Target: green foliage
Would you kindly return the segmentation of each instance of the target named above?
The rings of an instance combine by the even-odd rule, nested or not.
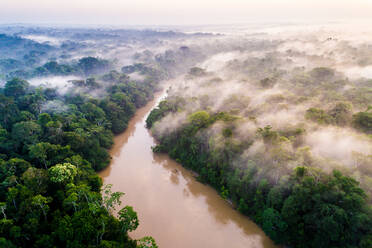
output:
[[[307,110],[305,116],[306,119],[311,120],[320,124],[330,124],[334,121],[333,120],[332,116],[328,115],[324,110],[315,108],[311,108]]]
[[[49,180],[47,171],[33,167],[30,167],[23,173],[21,178],[23,182],[26,187],[32,189],[35,193],[39,193],[43,194],[46,193],[48,185]]]
[[[222,132],[223,136],[227,138],[232,136],[232,134],[233,134],[231,129],[229,128],[224,128]]]
[[[262,129],[263,128],[259,128],[257,131],[262,137],[265,143],[268,144],[275,144],[279,141],[280,137],[280,136],[277,131],[272,131],[272,127],[271,126],[267,126]]]
[[[285,232],[287,228],[288,224],[284,221],[282,219],[280,212],[279,212],[273,208],[266,208],[263,213],[262,216],[262,228],[271,238],[279,243],[283,243],[286,241],[285,238]]]
[[[354,127],[363,131],[367,133],[372,133],[372,111],[367,111],[365,112],[359,112],[353,115],[353,123]]]
[[[103,60],[98,58],[92,57],[83,57],[85,58],[81,58],[78,63],[78,67],[83,71],[85,75],[89,75],[94,74],[101,73],[109,69],[109,63],[107,60]]]
[[[77,175],[77,168],[73,165],[69,163],[64,163],[62,164],[58,164],[54,166],[53,166],[48,170],[49,174],[50,180],[55,183],[64,183],[62,184],[68,183],[73,181],[75,176]]]
[[[205,111],[199,111],[192,114],[188,117],[188,119],[191,123],[194,126],[198,128],[202,127],[206,127],[208,124],[210,117],[209,113]]]
[[[155,241],[152,237],[148,237],[148,236],[146,237],[141,238],[143,239],[138,240],[137,244],[139,248],[158,248],[158,247]]]
[[[64,147],[60,145],[56,145],[45,142],[41,142],[36,144],[29,146],[29,156],[37,165],[44,166],[45,169],[47,169],[53,164],[55,164],[61,162],[66,158],[72,154],[68,145]]]
[[[352,107],[351,103],[339,102],[333,108],[326,112],[325,110],[316,108],[311,108],[306,111],[305,118],[323,125],[333,124],[339,126],[347,126],[350,124],[352,115]]]
[[[226,189],[224,185],[221,187],[221,196],[223,199],[227,199],[229,195],[229,193],[227,189]]]
[[[139,223],[138,219],[137,214],[133,209],[131,206],[127,206],[123,208],[118,212],[118,217],[121,225],[124,232],[133,231],[138,227]]]
[[[63,65],[59,64],[55,61],[51,61],[44,64],[43,67],[47,70],[48,74],[59,75],[64,75],[71,74],[73,71],[74,73],[74,68],[71,67],[67,65]]]
[[[159,138],[160,144],[153,150],[167,153],[185,166],[199,173],[199,179],[210,184],[221,192],[221,197],[231,199],[236,205],[239,211],[251,217],[276,243],[293,247],[360,247],[369,245],[372,226],[372,216],[366,195],[355,180],[337,171],[330,175],[325,173],[318,169],[302,166],[296,168],[291,172],[286,172],[290,176],[284,176],[275,180],[275,171],[281,164],[289,161],[291,154],[287,154],[285,146],[292,143],[286,138],[301,136],[305,131],[300,128],[294,128],[286,132],[280,132],[273,130],[271,126],[258,129],[257,133],[264,141],[266,150],[269,154],[274,153],[277,167],[271,170],[271,177],[264,171],[267,167],[249,160],[247,164],[238,166],[233,162],[245,150],[231,145],[234,139],[229,129],[223,130],[221,134],[229,139],[215,149],[211,140],[208,149],[200,134],[204,128],[213,123],[213,118],[207,111],[199,111],[189,116],[189,123],[174,131],[166,134]],[[346,109],[337,105],[336,110]]]
[[[108,150],[113,145],[113,133],[120,133],[126,128],[137,107],[143,106],[150,99],[158,81],[153,78],[138,83],[129,81],[127,76],[119,73],[117,77],[118,82],[107,87],[107,96],[99,99],[77,94],[67,94],[61,97],[54,89],[32,88],[26,81],[19,79],[10,80],[0,94],[0,247],[136,247],[136,241],[129,238],[127,232],[134,230],[138,225],[137,213],[130,207],[124,207],[119,213],[118,219],[113,216],[114,209],[121,204],[122,192],[111,192],[110,187],[105,187],[101,196],[102,179],[94,172],[108,165],[110,158]],[[88,75],[103,72],[109,67],[109,62],[94,58],[84,58],[79,61],[79,65],[74,68],[54,62],[49,62],[33,71],[33,75],[43,76],[50,75],[64,75],[83,72]],[[49,100],[55,100],[68,107],[69,112],[56,109],[48,109],[48,113],[42,113],[42,106]],[[87,91],[101,87],[101,82],[94,78],[87,78],[79,87],[81,91]]]
[[[108,213],[115,210],[117,206],[117,205],[121,205],[121,201],[120,198],[125,194],[121,192],[113,192],[111,191],[112,185],[110,184],[108,184],[104,186],[102,190],[103,198],[103,205]]]
[[[84,115],[84,116],[88,121],[93,122],[99,124],[103,122],[105,117],[105,113],[102,109],[98,107],[94,104],[90,102],[83,104],[80,109],[81,109],[81,111]]]
[[[12,139],[13,139],[19,148],[22,145],[31,145],[37,143],[42,133],[42,129],[41,128],[36,122],[32,121],[25,121],[23,122],[19,122],[13,125],[11,133]]]
[[[13,124],[17,121],[18,121],[19,109],[16,103],[15,102],[13,97],[6,97],[5,95],[1,94],[0,95],[0,125],[6,129],[9,132]]]
[[[224,112],[219,112],[213,115],[213,121],[216,121],[220,120],[226,122],[232,122],[240,118],[237,116],[232,115]]]
[[[27,81],[18,78],[14,78],[6,83],[4,90],[4,92],[5,96],[9,96],[17,98],[21,96],[25,95],[26,92],[29,85]]]
[[[48,205],[52,200],[50,197],[45,197],[39,194],[39,195],[34,196],[31,201],[31,206],[37,210],[34,211],[41,210],[46,220],[47,216],[47,213],[49,210],[50,209]]]
[[[2,237],[0,237],[0,247],[12,248],[16,248],[16,246],[10,241]]]
[[[146,120],[146,126],[149,128],[151,128],[155,122],[159,120],[163,117],[168,113],[172,111],[172,109],[170,105],[167,101],[161,101],[158,106],[158,107],[152,110]]]
[[[336,125],[341,126],[346,126],[350,123],[352,114],[352,106],[350,103],[340,102],[336,104],[334,108],[329,111],[329,114],[333,119]]]

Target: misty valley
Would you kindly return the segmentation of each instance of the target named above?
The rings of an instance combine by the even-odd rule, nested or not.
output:
[[[98,247],[102,248],[131,247],[229,247],[372,248],[372,29],[366,24],[329,23],[322,25],[284,24],[232,26],[165,27],[159,28],[117,28],[59,27],[28,25],[0,25],[0,247]]]

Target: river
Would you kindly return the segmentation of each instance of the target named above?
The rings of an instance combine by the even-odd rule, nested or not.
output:
[[[124,205],[132,205],[138,214],[140,224],[136,231],[130,233],[131,237],[136,239],[146,236],[153,236],[160,248],[241,248],[271,248],[276,247],[273,243],[256,224],[235,210],[224,200],[218,194],[214,189],[197,181],[191,172],[185,169],[179,164],[164,154],[154,154],[150,148],[155,145],[155,140],[145,126],[145,120],[152,108],[154,108],[160,99],[160,94],[155,99],[139,110],[131,120],[125,132],[115,137],[114,145],[111,151],[112,160],[110,165],[100,173],[105,184],[113,184],[113,191],[121,191],[126,193],[122,199]]]

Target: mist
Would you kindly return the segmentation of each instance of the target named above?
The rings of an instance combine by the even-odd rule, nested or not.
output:
[[[229,0],[132,1],[126,0],[63,0],[3,0],[0,4],[0,246],[13,247],[69,246],[94,247],[201,247],[303,247],[371,247],[372,240],[372,0]]]
[[[220,42],[225,44],[226,50],[217,52],[199,64],[168,90],[167,104],[177,109],[155,123],[152,129],[155,136],[159,139],[179,130],[189,124],[189,116],[193,113],[203,110],[212,115],[224,112],[234,117],[235,121],[219,121],[197,134],[210,151],[221,149],[227,141],[243,146],[248,143],[243,152],[230,163],[244,168],[253,160],[275,184],[279,178],[287,174],[297,166],[308,166],[321,169],[327,172],[337,169],[360,180],[362,187],[369,192],[369,173],[362,178],[358,171],[372,166],[372,142],[369,134],[354,128],[352,116],[361,111],[365,111],[372,102],[372,78],[371,69],[372,41],[366,37],[372,34],[371,30],[362,30],[356,27],[351,38],[344,32],[340,31],[337,25],[323,25],[320,29],[313,28],[309,31],[300,30],[300,25],[286,32],[284,27],[280,32],[271,30],[265,34],[225,35]],[[264,140],[258,131],[269,126],[273,132],[277,132],[281,138],[273,143]],[[314,109],[320,109],[327,120],[312,116]],[[223,132],[226,128],[232,130],[232,137],[224,137]],[[358,156],[364,158],[362,167],[358,167]],[[342,106],[347,106],[344,113],[339,112]]]

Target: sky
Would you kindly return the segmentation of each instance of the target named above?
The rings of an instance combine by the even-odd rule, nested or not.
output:
[[[300,20],[340,20],[372,18],[372,0],[0,0],[0,23],[59,24],[83,24],[122,25],[187,25],[226,24],[250,22]]]

